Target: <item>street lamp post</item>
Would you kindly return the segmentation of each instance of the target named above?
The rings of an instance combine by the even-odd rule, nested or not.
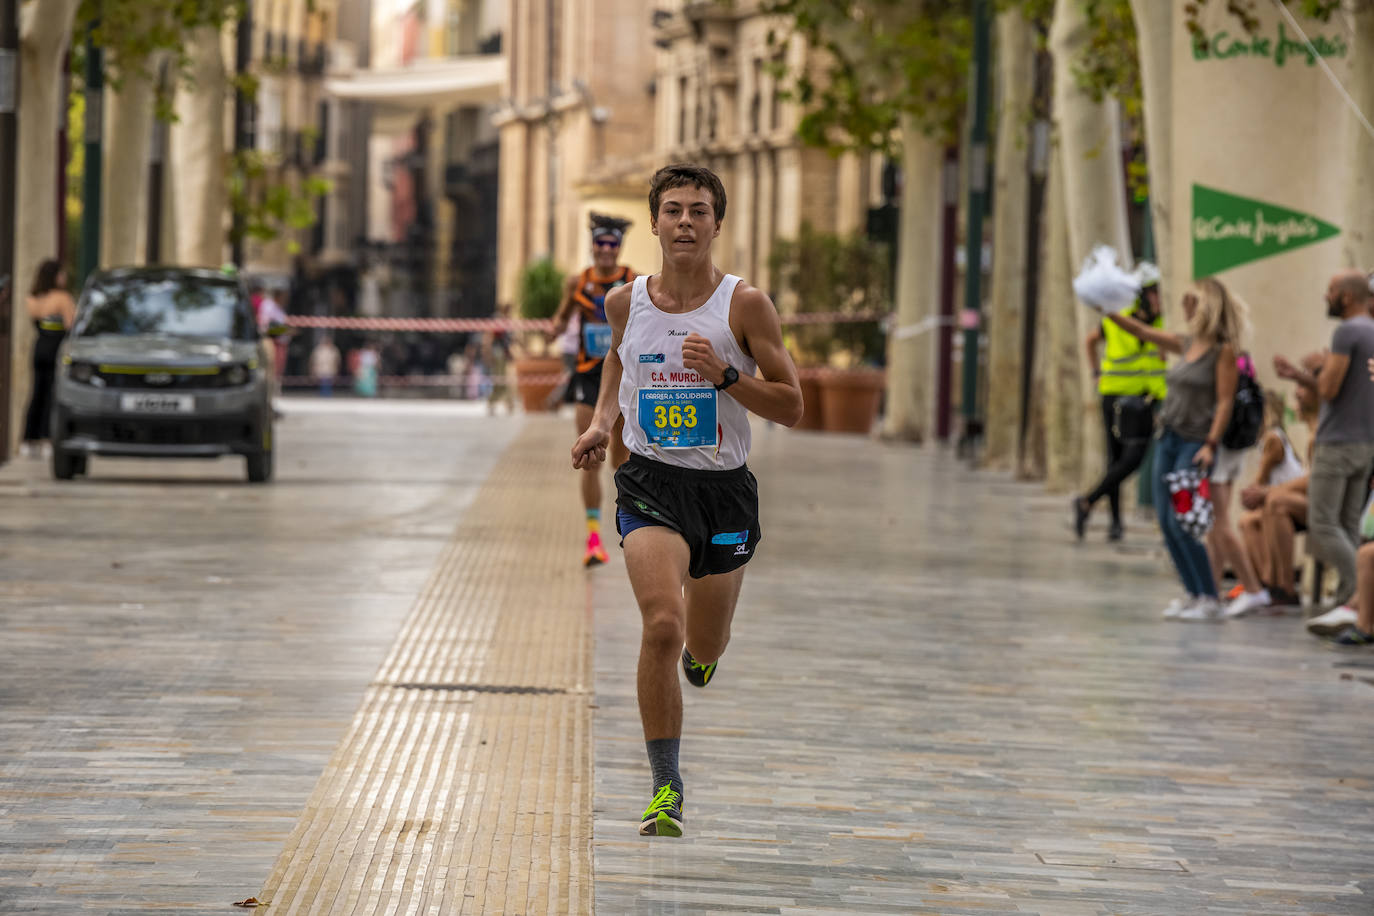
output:
[[[252,148],[255,139],[252,135],[252,102],[243,83],[242,77],[251,66],[252,54],[252,3],[243,3],[236,27],[235,73],[238,78],[234,97],[233,120],[234,125],[233,148],[236,153]],[[241,269],[244,261],[244,218],[236,206],[232,215],[231,242],[231,261]]]
[[[87,35],[86,50],[84,148],[84,170],[82,188],[81,244],[77,287],[83,286],[87,277],[98,267],[100,258],[100,243],[102,163],[103,102],[104,88],[102,51],[94,40],[95,22]]]
[[[977,425],[978,351],[981,326],[981,287],[984,209],[986,205],[988,170],[988,119],[990,76],[990,42],[991,18],[988,0],[971,0],[974,25],[974,96],[972,100],[973,114],[970,138],[969,185],[966,243],[964,312],[961,321],[964,330],[963,377],[961,404],[964,427],[961,443],[971,454]]]

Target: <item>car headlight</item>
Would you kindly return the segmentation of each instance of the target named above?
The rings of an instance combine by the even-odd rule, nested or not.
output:
[[[91,383],[94,373],[94,365],[86,362],[72,362],[69,367],[68,376],[71,380],[80,383],[87,384]]]
[[[227,370],[224,375],[226,384],[233,386],[239,386],[247,383],[249,376],[249,371],[243,364],[236,364]]]

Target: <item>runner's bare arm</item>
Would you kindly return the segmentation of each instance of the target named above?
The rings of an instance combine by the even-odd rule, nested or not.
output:
[[[599,466],[604,460],[616,419],[620,415],[619,388],[622,375],[622,366],[618,353],[629,314],[632,286],[626,285],[613,289],[605,298],[606,316],[612,330],[611,348],[602,363],[602,378],[596,407],[587,430],[576,442],[572,450],[573,467],[579,469]]]
[[[734,294],[731,310],[731,327],[747,352],[756,362],[761,377],[740,375],[739,380],[724,391],[752,413],[789,427],[794,426],[801,418],[804,407],[796,368],[783,343],[780,321],[773,303],[762,291],[741,283]],[[683,345],[685,367],[696,371],[713,384],[721,384],[727,363],[716,354],[708,339],[692,334]]]
[[[1154,344],[1160,348],[1169,352],[1180,353],[1184,351],[1184,338],[1180,335],[1165,331],[1146,324],[1131,316],[1118,313],[1109,313],[1104,316],[1114,322],[1132,335],[1143,341]]]
[[[579,281],[579,275],[571,275],[565,280],[563,297],[553,318],[554,329],[553,336],[561,336],[567,329],[574,307],[573,296]]]

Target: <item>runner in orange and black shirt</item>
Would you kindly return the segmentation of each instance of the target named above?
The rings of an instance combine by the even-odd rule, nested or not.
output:
[[[588,429],[600,391],[602,364],[610,346],[611,334],[604,307],[605,296],[614,288],[631,283],[636,276],[631,269],[618,263],[623,236],[631,221],[592,212],[591,225],[593,265],[567,279],[562,301],[554,319],[556,337],[565,331],[574,314],[579,318],[580,329],[576,368],[569,385],[579,435]],[[601,491],[599,467],[581,470],[581,487],[586,515],[588,534],[583,563],[589,567],[608,561],[599,534]],[[612,471],[629,457],[619,434],[624,420],[618,420],[611,450]]]

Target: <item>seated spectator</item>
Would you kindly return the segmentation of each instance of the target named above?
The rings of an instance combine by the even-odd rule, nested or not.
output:
[[[1229,616],[1240,616],[1264,606],[1278,607],[1299,605],[1294,566],[1294,542],[1297,533],[1305,530],[1307,514],[1307,476],[1282,424],[1282,396],[1272,392],[1266,397],[1267,431],[1261,442],[1261,465],[1255,483],[1241,491],[1241,501],[1246,510],[1240,521],[1242,536],[1256,571],[1268,594],[1268,603],[1233,612],[1228,606]],[[1314,433],[1318,415],[1318,401],[1312,389],[1298,388],[1296,396],[1299,417]],[[1314,352],[1303,358],[1302,365],[1310,371],[1318,371],[1324,355]],[[1308,455],[1310,464],[1311,445],[1309,440]]]
[[[1262,507],[1268,491],[1305,476],[1305,468],[1288,438],[1284,425],[1284,405],[1282,395],[1270,390],[1265,395],[1265,430],[1259,439],[1260,463],[1253,483],[1242,490],[1242,504],[1246,510],[1239,520],[1241,535],[1241,551],[1244,555],[1242,583],[1228,596],[1231,600],[1224,614],[1229,619],[1241,617],[1274,602],[1270,587],[1274,580],[1273,565],[1264,530]],[[1228,496],[1229,486],[1224,487],[1220,495],[1214,482],[1213,493],[1219,508]],[[1258,587],[1245,582],[1245,575],[1256,578]],[[1219,511],[1218,520],[1224,516]]]

